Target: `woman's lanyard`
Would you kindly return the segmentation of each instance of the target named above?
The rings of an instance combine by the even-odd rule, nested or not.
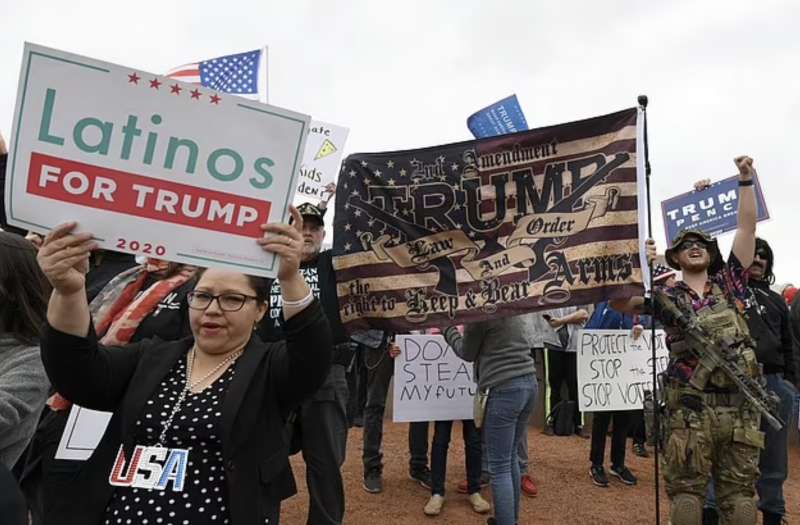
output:
[[[243,350],[232,353],[201,378],[190,382],[196,351],[194,348],[187,357],[187,370],[183,387],[169,415],[165,420],[156,444],[152,446],[136,445],[130,462],[126,465],[124,446],[121,444],[109,478],[109,483],[114,486],[132,487],[142,489],[165,490],[168,483],[172,480],[172,490],[178,492],[183,491],[187,470],[189,450],[182,448],[169,448],[165,446],[167,433],[190,391],[203,383],[224,367],[239,357]]]

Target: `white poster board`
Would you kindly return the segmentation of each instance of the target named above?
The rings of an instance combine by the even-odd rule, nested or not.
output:
[[[301,114],[145,72],[31,44],[25,46],[9,150],[5,199],[8,220],[12,225],[44,234],[59,223],[76,220],[80,231],[92,231],[101,248],[202,266],[214,266],[265,276],[277,274],[277,256],[263,251],[254,240],[261,235],[260,224],[286,220],[295,191],[310,118]]]
[[[77,405],[72,405],[66,426],[59,443],[55,457],[57,459],[86,461],[100,442],[113,413],[92,410],[81,407]]]
[[[452,420],[473,420],[473,399],[478,387],[473,380],[473,364],[459,358],[441,335],[399,335],[395,339],[402,353],[395,359],[393,410],[393,422],[404,422]]]
[[[329,184],[335,182],[338,178],[343,150],[349,132],[348,128],[316,120],[312,120],[307,132],[308,135],[303,156],[295,199],[296,205],[307,201],[316,204],[330,195],[324,189]]]
[[[583,330],[578,332],[578,352],[577,356],[578,380],[578,401],[580,410],[586,412],[626,410],[641,410],[643,405],[643,391],[652,389],[652,350],[650,330],[646,330],[641,336],[634,341],[630,330]],[[665,333],[661,330],[656,330],[656,369],[658,374],[666,370],[669,357],[665,342]]]

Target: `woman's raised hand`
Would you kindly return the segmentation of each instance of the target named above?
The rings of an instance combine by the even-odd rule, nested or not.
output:
[[[278,277],[281,281],[288,280],[298,275],[299,266],[302,258],[303,238],[303,217],[293,205],[289,207],[292,218],[292,224],[274,223],[265,224],[260,227],[265,231],[265,235],[257,240],[258,244],[265,250],[278,254],[280,262]]]
[[[70,222],[59,225],[49,232],[45,237],[38,252],[37,259],[40,267],[55,291],[63,295],[69,295],[85,290],[85,275],[88,271],[91,251],[97,248],[97,244],[92,239],[92,234],[87,232],[81,233],[72,233],[77,226],[77,222]]]

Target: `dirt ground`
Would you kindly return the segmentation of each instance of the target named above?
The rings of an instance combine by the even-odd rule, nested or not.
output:
[[[610,487],[604,489],[592,485],[588,475],[589,440],[579,437],[549,437],[532,427],[529,436],[529,446],[533,467],[531,472],[539,488],[539,496],[522,500],[520,525],[549,524],[624,524],[655,523],[655,504],[653,460],[636,457],[629,451],[625,461],[639,479],[638,486],[628,487],[612,478]],[[465,477],[463,446],[460,429],[454,429],[449,453],[446,503],[442,514],[435,518],[425,516],[422,510],[430,493],[408,478],[407,425],[387,422],[384,427],[384,492],[376,495],[366,493],[362,488],[361,444],[362,440],[361,428],[352,428],[348,438],[347,460],[343,469],[347,502],[345,523],[363,525],[411,525],[435,523],[442,525],[483,524],[486,518],[472,512],[465,495],[456,493],[456,484]],[[305,467],[299,455],[292,459],[300,493],[283,504],[281,520],[282,525],[301,525],[305,523],[308,496],[305,487]],[[789,479],[784,486],[789,523],[800,523],[800,448],[793,446],[790,452]],[[661,507],[662,523],[667,524],[668,501],[662,490]],[[484,497],[491,502],[490,490],[485,488]]]

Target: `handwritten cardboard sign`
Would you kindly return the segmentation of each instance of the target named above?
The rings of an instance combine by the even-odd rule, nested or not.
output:
[[[329,184],[335,182],[339,173],[343,149],[349,132],[348,128],[320,121],[312,120],[308,130],[308,136],[302,161],[295,200],[297,204],[304,202],[316,203],[329,195],[324,188]]]
[[[578,333],[578,352],[577,359],[579,391],[578,396],[579,410],[588,412],[627,410],[641,410],[644,398],[644,390],[652,390],[652,349],[650,332],[647,331],[634,341],[630,330],[583,330]],[[666,369],[669,357],[665,342],[665,333],[659,329],[656,333],[656,369],[659,374]]]
[[[478,387],[473,380],[473,364],[464,361],[457,356],[441,335],[400,335],[395,339],[402,352],[395,360],[394,389],[394,422],[403,422],[449,420],[473,420],[473,399]]]

